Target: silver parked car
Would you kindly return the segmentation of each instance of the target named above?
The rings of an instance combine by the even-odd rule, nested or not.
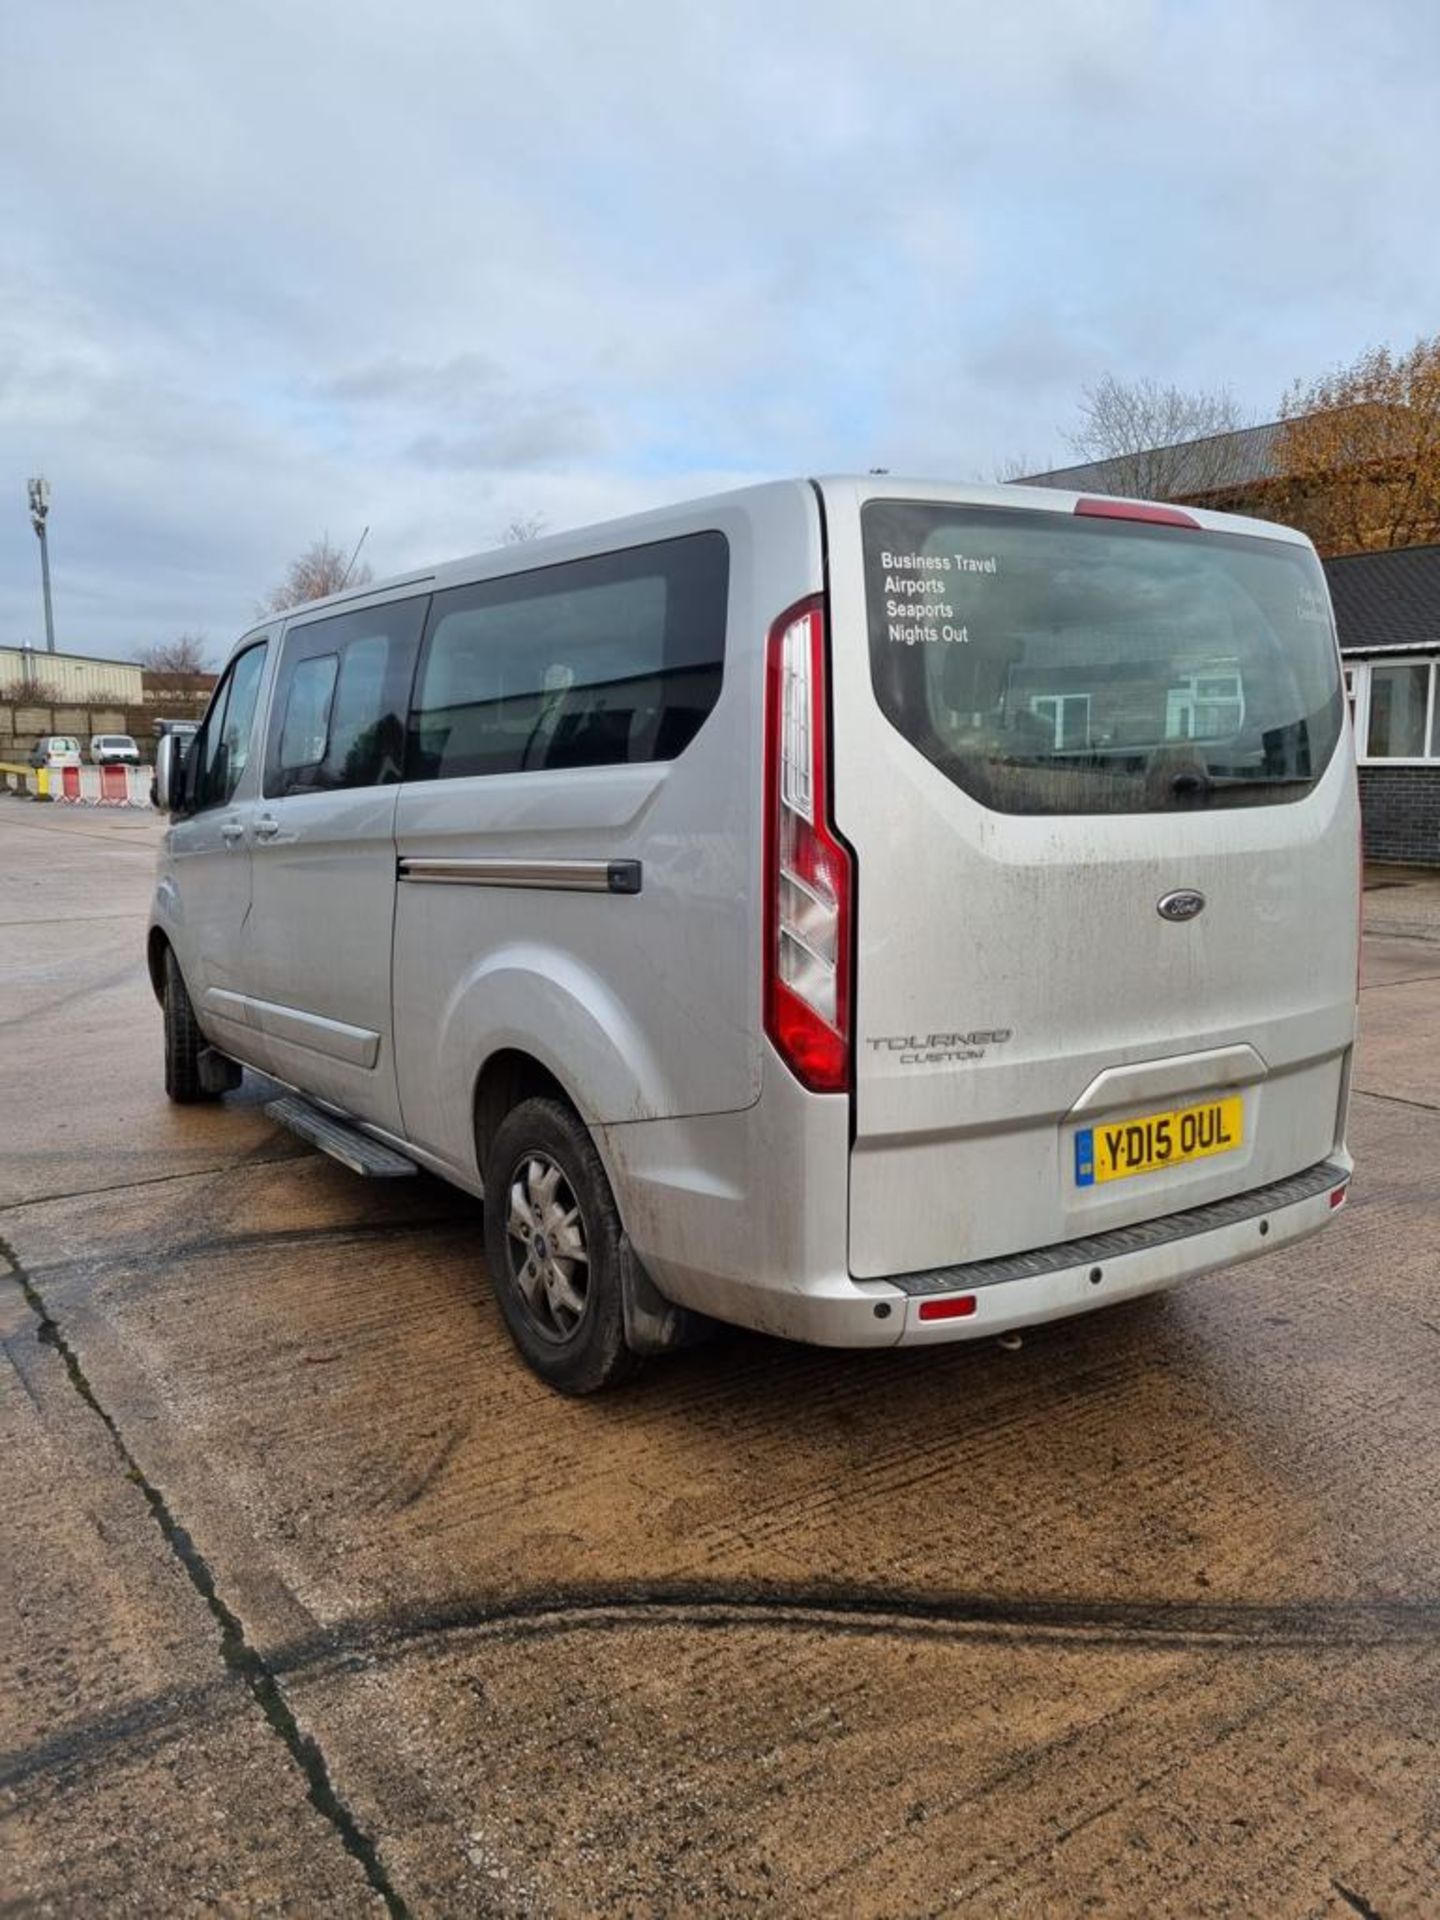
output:
[[[27,756],[28,765],[34,769],[55,769],[81,766],[80,742],[76,737],[64,735],[45,735],[38,738]]]
[[[180,1101],[217,1094],[249,1064],[293,1089],[271,1111],[361,1172],[397,1175],[423,1165],[483,1199],[489,1274],[515,1342],[543,1378],[570,1392],[595,1390],[708,1315],[802,1341],[880,1347],[991,1335],[1147,1292],[1310,1234],[1343,1202],[1358,933],[1358,798],[1324,576],[1305,538],[1267,523],[1048,491],[868,479],[772,484],[442,566],[294,610],[239,642],[184,766],[161,744],[159,798],[171,811],[148,938],[151,978],[164,1007],[167,1088]]]

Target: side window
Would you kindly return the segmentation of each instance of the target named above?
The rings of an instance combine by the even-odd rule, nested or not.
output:
[[[300,661],[290,682],[283,718],[279,750],[279,765],[282,777],[290,778],[319,765],[324,759],[329,733],[330,715],[339,664],[337,655],[327,654]]]
[[[204,722],[189,755],[189,802],[192,811],[200,811],[209,803],[207,795],[213,784],[213,773],[233,678],[233,669],[221,679],[214,694]]]
[[[415,658],[428,601],[424,596],[294,625],[286,633],[267,741],[264,791],[268,797],[393,783],[401,777],[405,714]]]
[[[263,643],[238,656],[217,693],[205,723],[192,804],[195,811],[230,803],[248,763],[256,706],[267,649]]]
[[[406,778],[432,779],[673,759],[685,749],[716,702],[720,691],[727,614],[728,544],[719,532],[708,532],[487,581],[435,596],[407,739]]]

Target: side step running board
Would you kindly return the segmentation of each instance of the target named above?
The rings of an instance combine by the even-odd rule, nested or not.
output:
[[[396,1178],[414,1175],[418,1170],[415,1163],[400,1153],[317,1109],[298,1095],[288,1094],[266,1103],[265,1114],[356,1173],[373,1178]]]

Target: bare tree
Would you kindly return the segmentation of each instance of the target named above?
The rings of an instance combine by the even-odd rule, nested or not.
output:
[[[0,684],[0,703],[20,705],[56,706],[66,702],[64,693],[59,684],[40,678],[28,682],[22,677]]]
[[[205,635],[185,633],[168,642],[155,643],[138,651],[136,657],[143,668],[155,673],[178,674],[202,673],[207,670],[208,644]]]
[[[340,591],[343,586],[361,587],[373,580],[373,573],[365,562],[351,568],[351,555],[333,542],[327,532],[323,534],[290,563],[282,581],[259,602],[261,613],[278,613],[305,602],[322,598]]]
[[[1227,388],[1191,392],[1150,380],[1125,382],[1109,374],[1083,390],[1080,408],[1081,424],[1063,437],[1080,459],[1100,465],[1103,473],[1090,483],[1105,492],[1161,499],[1188,498],[1225,490],[1239,479],[1233,435],[1251,423]]]
[[[521,545],[540,537],[545,531],[547,523],[544,515],[536,513],[514,515],[503,527],[500,534],[500,542],[504,545]]]
[[[1022,483],[1037,472],[1034,461],[1023,455],[1008,457],[992,470],[992,481],[997,484],[1009,484]]]

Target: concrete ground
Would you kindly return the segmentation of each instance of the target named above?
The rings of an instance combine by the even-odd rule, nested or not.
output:
[[[547,1393],[513,1359],[487,1292],[474,1205],[433,1181],[367,1185],[270,1127],[255,1083],[211,1109],[170,1109],[160,1087],[160,1026],[140,958],[157,823],[0,800],[0,1328],[3,1908],[6,1914],[985,1915],[1429,1915],[1440,1908],[1440,884],[1433,877],[1370,891],[1352,1204],[1320,1239],[1142,1303],[997,1344],[877,1357],[809,1351],[737,1334],[668,1362],[609,1400],[573,1404]]]

